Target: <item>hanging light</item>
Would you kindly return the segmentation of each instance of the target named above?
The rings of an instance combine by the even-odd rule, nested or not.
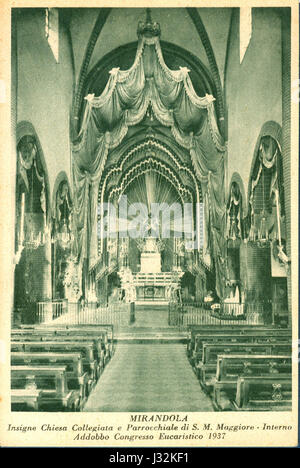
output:
[[[67,225],[66,221],[65,220],[61,230],[58,233],[57,231],[56,237],[62,248],[66,249],[64,248],[70,247],[70,245],[73,241],[73,235],[70,231]]]

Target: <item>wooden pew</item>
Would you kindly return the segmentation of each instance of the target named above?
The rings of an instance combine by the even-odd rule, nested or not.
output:
[[[251,355],[255,354],[262,355],[291,355],[292,349],[290,343],[231,343],[233,342],[225,343],[221,342],[219,343],[203,343],[202,360],[195,363],[195,368],[196,374],[199,379],[202,386],[206,391],[209,391],[214,383],[217,367],[218,355],[229,354],[227,355],[242,354]]]
[[[19,328],[15,329],[12,329],[11,334],[13,336],[23,336],[32,335],[49,336],[47,335],[54,336],[58,335],[61,336],[66,336],[70,337],[75,336],[80,336],[91,337],[97,339],[102,339],[104,344],[108,342],[108,335],[106,330],[95,330],[97,331],[80,329],[73,330],[61,328],[43,327],[43,328],[40,327],[36,328],[29,328],[23,329]]]
[[[11,389],[11,411],[38,411],[40,407],[41,401],[41,396],[42,392],[41,390],[27,389]]]
[[[249,376],[240,376],[237,381],[236,396],[233,402],[234,408],[238,411],[290,411],[292,407],[292,374],[271,374],[273,375]]]
[[[231,335],[238,335],[247,336],[251,335],[262,336],[268,334],[269,336],[273,335],[280,336],[284,336],[291,337],[291,332],[289,329],[275,328],[276,327],[269,328],[257,326],[245,327],[233,327],[227,326],[222,328],[216,327],[213,329],[207,327],[207,329],[193,328],[190,333],[190,338],[187,343],[187,354],[189,359],[190,359],[196,346],[197,339],[202,336],[208,336]]]
[[[103,364],[105,365],[111,357],[112,353],[112,345],[109,339],[110,331],[106,329],[97,327],[96,329],[87,329],[83,327],[77,327],[76,329],[72,329],[63,327],[41,326],[30,328],[29,327],[23,328],[13,329],[11,334],[14,339],[21,339],[18,337],[24,337],[25,340],[27,336],[32,335],[41,336],[41,340],[46,340],[49,335],[52,339],[53,336],[65,336],[66,340],[79,337],[86,340],[90,340],[94,339],[98,343],[102,343],[98,345],[99,353],[103,355]],[[102,353],[99,352],[102,347]]]
[[[90,343],[92,342],[94,346],[95,355],[94,357],[98,363],[97,377],[99,377],[104,368],[107,361],[106,359],[106,355],[101,338],[97,338],[82,336],[80,335],[68,336],[50,333],[51,334],[41,334],[36,331],[33,333],[28,332],[20,335],[15,333],[11,336],[14,342],[20,341],[21,342],[63,342],[74,342],[83,343],[87,342]]]
[[[11,352],[11,365],[16,366],[22,366],[26,365],[33,366],[66,366],[66,372],[68,388],[71,390],[79,390],[80,396],[80,404],[83,406],[88,396],[91,385],[90,378],[86,371],[84,374],[81,353],[51,353],[45,352],[41,353],[19,352]]]
[[[205,334],[220,334],[225,333],[247,334],[247,332],[258,331],[266,331],[283,330],[291,335],[291,330],[272,326],[260,325],[242,325],[227,325],[223,326],[211,325],[189,325],[188,328],[187,355],[189,356],[194,347],[195,336]]]
[[[69,325],[65,328],[59,327],[59,331],[65,330],[70,335],[78,333],[79,329],[84,335],[91,336],[95,336],[105,333],[105,348],[108,356],[110,357],[113,355],[115,347],[114,342],[114,325],[110,324],[92,325],[84,324],[86,325]]]
[[[230,402],[235,396],[238,377],[248,375],[257,376],[267,374],[290,374],[292,365],[291,360],[291,354],[287,355],[250,355],[242,354],[240,355],[219,355],[217,361],[217,367],[213,393],[213,404],[216,409],[221,410],[232,409]]]
[[[97,380],[100,374],[98,364],[95,355],[94,342],[62,341],[22,341],[13,341],[11,344],[11,351],[16,352],[45,353],[81,353],[84,372],[88,372],[93,383],[94,384]]]
[[[75,411],[79,409],[80,405],[80,396],[78,391],[74,390],[69,391],[67,383],[66,372],[66,366],[11,366],[11,385],[12,389],[41,390],[39,406],[39,410],[58,411]]]
[[[192,328],[189,333],[189,339],[191,340],[191,344],[193,344],[196,336],[204,334],[224,334],[222,333],[231,334],[241,334],[246,335],[250,333],[273,333],[273,332],[277,333],[286,334],[291,336],[291,330],[286,328],[273,327],[259,326],[235,326],[213,327],[215,328],[207,327],[205,328],[197,326]]]
[[[191,355],[190,361],[193,366],[195,362],[199,362],[202,359],[203,343],[215,343],[215,344],[224,342],[249,343],[289,343],[291,338],[289,334],[283,333],[279,333],[271,331],[261,333],[257,331],[256,333],[250,332],[246,334],[248,335],[236,333],[216,334],[217,335],[209,334],[196,335],[195,340],[194,348]]]
[[[55,329],[55,334],[59,336],[65,336],[70,338],[79,336],[88,339],[94,339],[98,344],[101,339],[102,354],[104,353],[103,359],[104,361],[104,365],[106,365],[112,355],[112,343],[111,338],[109,338],[110,334],[109,330],[101,328],[93,329],[88,329],[81,327],[74,329],[69,329],[71,328],[65,329]]]
[[[77,325],[73,324],[67,325],[59,324],[55,324],[55,321],[50,323],[45,326],[44,324],[38,325],[20,325],[19,329],[35,329],[37,330],[42,329],[59,330],[63,330],[76,333],[80,330],[87,334],[94,334],[99,331],[99,332],[104,331],[107,333],[107,340],[110,345],[111,351],[112,356],[114,349],[114,324],[87,324]]]

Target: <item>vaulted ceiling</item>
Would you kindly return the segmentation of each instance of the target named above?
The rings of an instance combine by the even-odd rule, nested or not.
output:
[[[75,68],[76,82],[78,83],[81,69],[86,58],[86,53],[90,54],[86,72],[88,73],[102,57],[118,47],[136,41],[137,37],[136,31],[138,22],[145,20],[145,8],[118,8],[108,9],[88,8],[71,9],[70,27],[73,49]],[[208,69],[210,65],[205,48],[187,9],[183,8],[153,8],[152,13],[153,20],[159,22],[162,32],[161,39],[186,49],[200,59]],[[232,8],[198,8],[197,11],[200,16],[209,39],[220,75],[221,83],[223,83],[227,44]],[[96,43],[91,48],[91,37],[95,26],[99,20],[99,14],[103,16],[101,30],[92,41],[96,39]]]

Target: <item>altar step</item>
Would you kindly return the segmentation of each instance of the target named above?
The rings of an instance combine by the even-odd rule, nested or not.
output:
[[[152,337],[153,338],[147,337],[140,337],[127,335],[129,336],[125,337],[127,336],[122,336],[118,337],[115,341],[115,344],[170,344],[186,344],[187,342],[187,338],[185,337],[176,337],[170,338],[164,337],[160,338]]]
[[[158,306],[167,306],[169,302],[170,301],[164,300],[166,301],[156,300],[137,300],[136,302],[135,300],[135,305],[138,306],[149,306],[153,307]]]
[[[118,343],[126,343],[137,344],[135,343],[149,344],[158,343],[156,344],[182,343],[186,344],[187,340],[187,333],[178,331],[179,330],[175,328],[165,327],[157,327],[153,328],[145,327],[122,327],[115,333],[115,338]]]
[[[179,344],[177,343],[186,344],[187,342],[187,337],[186,333],[179,333],[179,332],[171,334],[172,333],[156,332],[150,332],[140,331],[137,329],[135,329],[134,334],[132,331],[128,332],[118,332],[115,337],[115,342],[121,344]]]

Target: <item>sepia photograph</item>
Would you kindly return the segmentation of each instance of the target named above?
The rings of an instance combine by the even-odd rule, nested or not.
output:
[[[5,22],[9,31],[9,51],[0,42],[0,100],[7,112],[0,114],[2,148],[1,174],[7,178],[1,188],[1,292],[3,296],[1,365],[0,442],[4,445],[35,445],[38,438],[55,434],[57,445],[76,445],[76,440],[108,446],[119,445],[235,445],[238,435],[244,445],[272,445],[271,440],[282,440],[282,445],[297,445],[298,365],[298,127],[299,83],[298,75],[298,2],[211,2],[167,5],[85,4],[57,1],[44,8],[41,2],[7,2]],[[5,83],[5,57],[10,83]]]

